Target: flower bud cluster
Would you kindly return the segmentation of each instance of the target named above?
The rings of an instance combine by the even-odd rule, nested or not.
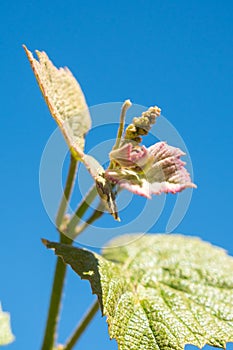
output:
[[[150,107],[147,111],[143,112],[141,116],[139,117],[135,117],[132,122],[126,129],[124,138],[126,142],[140,143],[142,141],[142,137],[141,136],[147,135],[150,130],[152,126],[156,122],[156,118],[160,116],[161,110],[159,107],[155,106],[154,107]]]

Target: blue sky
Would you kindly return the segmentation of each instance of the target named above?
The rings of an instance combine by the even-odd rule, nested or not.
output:
[[[183,138],[191,156],[197,188],[194,192],[189,210],[175,232],[196,235],[228,250],[233,256],[232,215],[232,119],[233,101],[232,97],[233,83],[232,77],[233,67],[233,3],[229,1],[127,1],[49,1],[36,1],[10,2],[2,0],[0,13],[1,97],[1,185],[1,243],[0,266],[1,279],[0,298],[4,309],[11,312],[13,329],[17,340],[8,349],[39,349],[46,316],[50,286],[55,260],[53,254],[45,249],[40,242],[41,237],[57,240],[57,234],[42,204],[38,180],[40,159],[46,143],[56,126],[47,109],[21,46],[24,42],[30,49],[45,50],[56,65],[69,67],[81,83],[89,105],[122,101],[129,97],[134,103],[146,106],[157,104],[162,108],[163,114],[174,126]],[[81,281],[69,270],[63,302],[63,315],[61,324],[60,341],[64,340],[93,299],[87,282]],[[96,349],[117,349],[115,341],[109,342],[106,323],[98,314],[76,349],[83,350],[89,348],[94,344]],[[164,232],[173,200],[169,199],[167,208],[151,232]]]

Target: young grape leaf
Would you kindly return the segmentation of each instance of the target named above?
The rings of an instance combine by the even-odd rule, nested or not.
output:
[[[28,50],[26,46],[23,46],[28,58],[44,98],[54,119],[55,119],[59,126],[73,155],[78,159],[83,157],[84,141],[84,137],[91,126],[91,120],[88,108],[86,103],[85,98],[80,86],[68,68],[56,68],[50,60],[45,52],[36,51],[39,60],[35,59],[32,53]]]
[[[6,345],[10,343],[14,340],[14,337],[11,331],[10,322],[10,317],[8,313],[2,311],[1,304],[0,307],[0,346],[2,345]]]
[[[225,348],[226,343],[233,340],[233,258],[227,255],[223,249],[211,245],[197,238],[165,234],[163,235],[134,235],[122,236],[110,242],[108,247],[103,250],[103,256],[78,248],[46,241],[46,247],[55,249],[55,253],[59,256],[77,272],[81,278],[89,280],[92,287],[93,293],[97,294],[103,315],[107,316],[110,337],[116,339],[120,350],[139,350],[166,349],[182,350],[186,344],[192,344],[202,348],[205,344]]]

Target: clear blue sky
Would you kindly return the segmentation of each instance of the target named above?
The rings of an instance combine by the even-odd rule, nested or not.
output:
[[[118,102],[129,98],[135,103],[147,106],[157,104],[163,109],[163,114],[176,128],[183,137],[191,155],[198,189],[194,193],[189,211],[175,232],[196,235],[225,248],[233,256],[232,205],[232,167],[233,55],[233,2],[229,0],[223,2],[214,0],[199,1],[88,1],[10,1],[2,0],[0,5],[1,105],[1,211],[0,298],[4,309],[11,312],[13,330],[16,336],[16,342],[9,346],[9,350],[30,349],[39,349],[44,327],[51,281],[55,260],[53,254],[45,249],[40,242],[41,237],[57,240],[57,234],[44,209],[40,196],[38,178],[40,158],[46,142],[55,126],[41,95],[21,46],[24,42],[32,50],[36,49],[45,50],[57,65],[69,67],[81,83],[90,106],[106,102]],[[81,281],[69,270],[66,294],[63,299],[64,311],[60,341],[64,340],[92,300],[88,283]],[[105,320],[98,315],[76,349],[117,349],[115,341],[109,342]],[[162,216],[153,229],[154,232],[164,232],[166,217]]]

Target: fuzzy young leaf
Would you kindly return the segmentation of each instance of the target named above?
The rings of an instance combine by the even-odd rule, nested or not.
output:
[[[10,343],[14,340],[14,337],[11,331],[10,322],[10,317],[9,313],[5,312],[3,312],[0,304],[0,346],[2,345],[6,345]]]
[[[164,142],[158,142],[148,148],[141,146],[134,147],[131,143],[126,144],[120,148],[111,152],[110,153],[110,158],[118,163],[118,168],[112,169],[107,169],[106,176],[112,183],[117,183],[120,187],[128,190],[136,194],[150,198],[152,194],[170,193],[174,194],[188,188],[196,188],[196,185],[191,182],[190,176],[184,166],[186,164],[179,158],[185,154],[180,149],[168,145]]]
[[[82,91],[80,86],[68,68],[56,68],[50,60],[45,52],[36,51],[39,60],[35,59],[30,51],[24,45],[24,48],[45,100],[53,117],[58,124],[66,140],[71,151],[77,159],[82,158],[84,146],[84,137],[91,126],[91,120],[88,108]]]
[[[116,339],[120,350],[155,350],[169,349],[180,350],[187,344],[192,344],[202,348],[205,344],[225,348],[226,342],[233,341],[233,259],[226,254],[224,250],[213,246],[198,239],[179,235],[146,235],[142,237],[138,235],[121,236],[113,241],[103,250],[103,257],[88,251],[61,244],[47,242],[47,248],[54,248],[56,253],[79,274],[81,278],[89,280],[92,287],[93,293],[97,294],[103,314],[107,316],[110,337]]]

